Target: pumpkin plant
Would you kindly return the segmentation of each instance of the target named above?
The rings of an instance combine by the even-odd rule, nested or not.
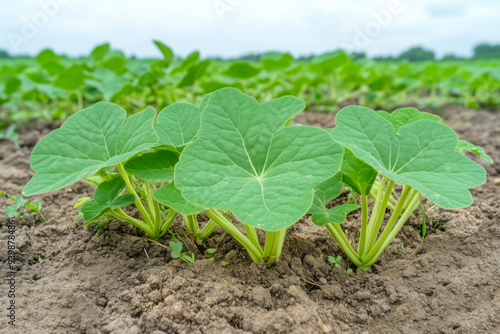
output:
[[[360,236],[356,250],[349,242],[337,221],[312,219],[319,225],[324,225],[336,240],[353,263],[361,269],[366,269],[373,265],[402,227],[411,214],[417,207],[422,195],[435,204],[446,209],[469,207],[473,203],[469,189],[484,183],[486,172],[481,166],[460,153],[458,136],[450,127],[431,119],[423,113],[413,122],[406,121],[398,127],[385,117],[370,109],[359,106],[350,106],[342,109],[336,116],[336,127],[330,131],[334,139],[346,148],[341,171],[342,181],[361,197],[362,218]],[[382,229],[385,212],[397,183],[402,185],[402,189],[394,199],[391,216]],[[378,177],[378,182],[373,205],[368,206],[368,196]]]
[[[127,118],[127,112],[119,106],[111,103],[100,102],[73,115],[60,128],[53,131],[39,142],[33,150],[30,162],[35,174],[23,189],[24,196],[49,192],[66,187],[81,179],[86,179],[98,186],[92,199],[85,202],[81,208],[86,225],[99,219],[106,213],[129,222],[145,232],[155,240],[165,234],[179,213],[174,205],[166,207],[154,199],[153,194],[161,185],[172,181],[174,176],[174,168],[184,147],[194,138],[199,127],[200,117],[200,110],[193,105],[182,103],[172,104],[161,111],[158,116],[155,110],[151,107]],[[194,233],[197,239],[202,239],[213,231],[215,225],[210,223],[202,234],[195,219],[184,216],[185,221],[189,219],[188,230]],[[142,220],[130,216],[122,208],[134,203],[141,215]]]
[[[342,163],[343,148],[335,142],[326,130],[308,126],[287,126],[292,118],[304,108],[304,102],[294,97],[286,96],[261,104],[251,97],[233,88],[225,88],[210,94],[203,109],[200,127],[195,140],[184,149],[175,168],[175,182],[164,186],[154,194],[162,202],[163,192],[174,194],[173,187],[180,189],[178,199],[184,199],[194,207],[192,213],[203,210],[218,225],[225,229],[245,247],[253,261],[257,262],[262,259],[277,260],[281,252],[286,230],[303,216],[311,206],[314,196],[313,187],[337,173]],[[221,210],[232,212],[235,218],[242,223],[246,232],[245,236]],[[266,232],[264,249],[259,243],[257,230]]]

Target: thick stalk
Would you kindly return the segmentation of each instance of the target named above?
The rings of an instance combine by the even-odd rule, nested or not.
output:
[[[154,225],[149,215],[134,188],[128,174],[125,170],[122,164],[121,163],[117,165],[119,171],[126,184],[126,187],[129,193],[134,195],[135,197],[135,203],[143,218],[146,224],[152,227]]]
[[[401,194],[400,199],[396,208],[392,213],[391,217],[384,229],[381,235],[375,244],[372,248],[368,250],[368,254],[362,258],[363,263],[371,259],[371,257],[375,255],[381,245],[382,245],[392,229],[396,221],[400,215],[408,195],[413,188],[405,185]]]
[[[158,204],[153,198],[151,190],[151,185],[146,180],[143,184],[146,196],[146,203],[147,203],[146,207],[145,207],[152,220],[154,228],[159,234],[161,227],[161,217],[159,213],[159,207],[157,211],[156,208]]]
[[[402,227],[413,211],[411,210],[412,205],[410,205],[409,209],[407,209],[403,214],[384,242],[380,247],[372,258],[367,260],[364,265],[365,267],[369,267],[373,265],[377,261],[381,254],[390,243],[395,237]],[[418,202],[421,194],[417,192],[413,197],[411,204],[416,205]]]
[[[208,216],[216,223],[230,233],[247,251],[254,262],[257,263],[263,258],[262,252],[254,246],[252,242],[239,231],[226,217],[216,210],[211,209],[204,210]]]
[[[268,263],[271,263],[275,261],[280,260],[279,259],[282,249],[286,233],[286,229],[283,229],[273,233],[275,233],[275,235],[271,252]]]
[[[248,237],[252,243],[253,243],[256,248],[261,250],[262,253],[262,249],[259,243],[257,234],[255,228],[255,227],[245,224],[243,224]]]
[[[196,238],[198,241],[202,241],[212,234],[217,227],[218,225],[211,219],[205,226],[201,231],[196,237]]]
[[[276,235],[275,232],[273,232],[267,231],[266,234],[265,246],[263,254],[263,257],[266,258],[270,256],[271,255],[274,242],[274,239]]]
[[[150,226],[148,226],[143,222],[128,215],[120,208],[118,208],[114,210],[110,208],[110,213],[114,216],[120,219],[127,221],[133,225],[134,226],[146,232],[150,237],[154,236],[154,233]]]
[[[178,215],[179,213],[172,209],[169,209],[168,212],[167,216],[164,222],[162,223],[161,228],[160,236],[159,237],[163,236],[166,233],[173,223],[175,219]]]
[[[365,195],[361,195],[362,209],[362,219],[361,234],[359,243],[358,248],[358,254],[364,254],[365,250],[367,235],[367,228],[368,230],[367,222],[368,218],[367,217],[368,213],[367,196]]]
[[[358,256],[350,244],[342,230],[339,224],[327,224],[326,227],[331,234],[341,247],[344,252],[349,258],[357,267],[361,267],[362,265],[361,261],[360,261]]]
[[[369,239],[367,247],[365,248],[365,252],[373,247],[374,244],[380,229],[380,228],[387,206],[395,181],[389,180],[379,207],[378,208],[377,218],[373,227],[371,230]],[[375,206],[374,209],[375,211]]]

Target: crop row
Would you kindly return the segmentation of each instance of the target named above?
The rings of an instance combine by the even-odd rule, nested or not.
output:
[[[107,101],[119,104],[130,112],[151,104],[160,109],[176,102],[199,103],[204,95],[225,87],[237,88],[263,102],[287,95],[297,96],[305,100],[307,110],[337,111],[340,103],[347,100],[373,108],[390,108],[416,100],[421,107],[426,105],[439,106],[446,102],[460,103],[472,108],[483,106],[496,109],[500,104],[500,74],[498,61],[469,61],[413,63],[403,62],[377,62],[367,59],[353,60],[343,52],[326,53],[308,60],[294,60],[290,54],[273,52],[264,54],[259,61],[225,61],[200,58],[199,52],[193,52],[184,59],[175,58],[173,51],[159,41],[154,42],[164,57],[159,60],[139,60],[126,58],[123,53],[111,49],[107,43],[94,49],[88,57],[75,59],[59,56],[50,50],[44,50],[35,58],[5,59],[0,61],[0,129],[28,118],[65,119],[74,112],[99,101]]]
[[[305,108],[304,101],[292,96],[285,96],[261,104],[255,99],[234,88],[223,88],[205,96],[198,107],[187,103],[173,103],[157,113],[151,106],[127,118],[127,112],[116,104],[101,102],[74,114],[60,127],[42,139],[34,148],[30,162],[35,174],[22,191],[24,195],[33,195],[57,190],[83,179],[97,186],[94,196],[80,207],[86,226],[107,214],[129,222],[157,241],[164,235],[179,214],[183,217],[187,229],[200,243],[217,228],[223,228],[242,244],[254,262],[266,259],[271,262],[279,259],[287,229],[309,212],[315,224],[326,227],[353,263],[359,268],[366,269],[372,266],[421,201],[421,195],[442,208],[459,208],[471,205],[472,199],[469,189],[485,183],[485,170],[463,154],[464,149],[474,152],[489,160],[481,148],[459,139],[452,129],[442,123],[440,117],[406,107],[389,113],[358,106],[345,107],[336,115],[336,128],[327,130],[310,126],[290,125],[292,118]],[[362,208],[361,234],[355,245],[350,244],[340,225],[349,213]],[[361,205],[349,203],[328,208],[328,204],[339,195],[346,186],[357,196]],[[201,230],[196,217],[203,210],[211,220]],[[124,208],[135,204],[143,219],[130,217]],[[385,209],[391,210],[391,217],[383,224]],[[265,242],[262,246],[258,236],[265,232]],[[245,233],[236,227],[241,223]]]

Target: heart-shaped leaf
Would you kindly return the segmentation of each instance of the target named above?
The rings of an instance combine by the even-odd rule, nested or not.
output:
[[[157,120],[158,123],[155,123],[155,129],[159,137],[159,145],[168,145],[174,147],[182,147],[189,143],[195,138],[200,126],[200,119],[201,115],[200,110],[191,104],[183,103],[175,103],[163,109],[159,114]]]
[[[137,114],[126,118],[126,111],[116,104],[100,102],[73,115],[60,128],[53,131],[39,142],[33,150],[30,162],[32,168],[36,173],[23,190],[23,195],[32,195],[56,190],[69,185],[83,178],[94,174],[101,168],[121,163],[145,149],[157,145],[158,137],[152,127],[156,112],[151,106]]]
[[[191,215],[196,214],[202,211],[203,209],[202,207],[195,205],[187,201],[183,196],[180,190],[175,187],[174,183],[170,183],[163,186],[159,189],[153,193],[154,198],[159,202],[170,207],[177,212],[183,215]]]
[[[309,211],[312,221],[319,226],[323,226],[329,223],[340,224],[345,220],[347,214],[359,208],[359,205],[355,204],[342,204],[329,209],[325,208],[327,204],[334,199],[339,196],[343,188],[342,175],[341,173],[337,173],[332,177],[322,182],[314,188],[314,196],[313,203]]]
[[[124,166],[128,172],[140,178],[149,182],[164,182],[172,180],[174,176],[174,168],[179,159],[178,154],[168,150],[160,150],[155,152],[149,152],[133,158],[127,161]]]
[[[428,113],[419,111],[418,109],[409,107],[404,108],[400,108],[395,110],[391,113],[380,110],[376,112],[383,117],[391,123],[396,131],[402,126],[412,123],[417,121],[426,119],[435,121],[441,123],[442,121],[441,117]]]
[[[84,203],[81,209],[86,226],[100,218],[107,210],[119,208],[127,206],[135,202],[135,195],[129,194],[119,195],[125,187],[125,181],[120,177],[114,177],[113,179],[104,182],[99,185],[94,194],[94,198]]]
[[[188,201],[204,208],[230,209],[239,220],[249,225],[270,231],[277,231],[293,224],[305,214],[312,204],[314,186],[336,173],[340,167],[343,150],[325,130],[308,126],[292,127],[285,127],[285,123],[304,108],[304,102],[294,97],[283,97],[260,105],[256,100],[232,88],[225,88],[211,94],[207,104],[204,108],[198,138],[183,151],[175,170],[176,185]]]
[[[468,189],[479,185],[485,182],[485,170],[479,165],[457,151],[458,138],[454,131],[446,125],[430,120],[420,120],[400,127],[397,134],[391,123],[371,109],[358,106],[351,106],[342,109],[336,116],[337,127],[332,130],[332,134],[336,141],[348,148],[360,159],[374,168],[381,174],[397,182],[412,186],[434,203],[444,208],[457,208],[471,206],[472,198]]]

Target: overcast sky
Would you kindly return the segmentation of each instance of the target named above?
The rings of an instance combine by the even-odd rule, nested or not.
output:
[[[158,39],[173,48],[175,53],[183,56],[194,50],[200,50],[203,56],[216,56],[231,57],[249,53],[274,50],[291,52],[295,55],[305,55],[343,48],[349,51],[362,51],[370,55],[395,55],[412,46],[421,45],[434,50],[439,57],[447,53],[469,56],[473,47],[479,42],[500,43],[500,1],[496,0],[370,0],[184,0],[102,0],[98,1],[78,0],[17,0],[1,2],[0,10],[0,49],[5,49],[11,53],[35,54],[48,46],[59,53],[75,56],[86,54],[97,44],[107,41],[115,48],[123,50],[127,55],[148,56],[161,56],[150,40]]]

